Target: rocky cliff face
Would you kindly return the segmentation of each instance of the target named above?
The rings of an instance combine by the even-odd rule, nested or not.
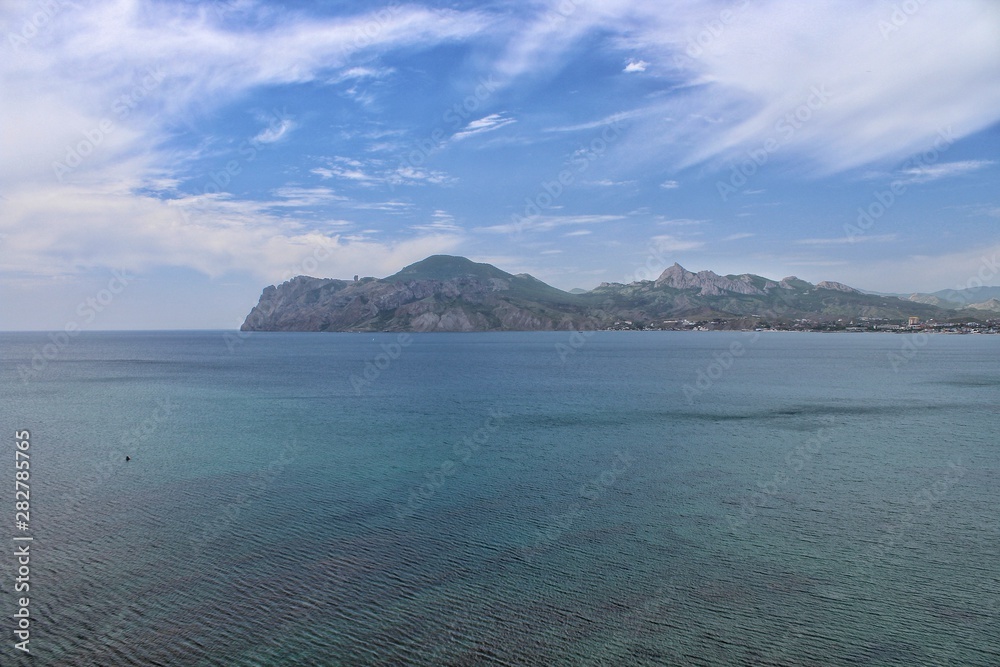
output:
[[[850,293],[863,294],[861,291],[838,282],[828,281],[821,281],[815,286],[818,288],[838,291]]]
[[[711,271],[702,271],[695,273],[688,271],[676,263],[664,271],[654,283],[660,287],[668,287],[681,290],[695,288],[699,289],[699,295],[706,296],[717,296],[728,292],[740,294],[762,295],[766,293],[766,289],[755,286],[753,276],[746,274],[734,277],[720,276]],[[775,282],[769,284],[776,286]]]
[[[299,276],[277,287],[267,287],[243,324],[242,331],[454,331],[570,329],[593,324],[583,313],[584,308],[556,309],[532,299],[533,278],[504,274],[494,268],[495,275],[484,275],[467,259],[436,278],[404,279],[411,275],[426,275],[411,267],[388,279],[365,278],[354,282]],[[549,290],[558,294],[558,290],[545,286]]]

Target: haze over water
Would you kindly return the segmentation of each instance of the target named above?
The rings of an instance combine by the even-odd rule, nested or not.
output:
[[[222,332],[83,333],[26,383],[17,373],[48,340],[44,334],[0,334],[0,397],[4,432],[32,431],[32,664],[41,665],[693,665],[1000,665],[1000,530],[996,409],[1000,396],[996,336],[936,336],[894,365],[906,336],[650,332],[455,334],[416,335],[397,351],[395,334],[253,334],[228,346]],[[719,361],[735,341],[744,354]],[[13,478],[12,457],[3,464],[4,479]]]

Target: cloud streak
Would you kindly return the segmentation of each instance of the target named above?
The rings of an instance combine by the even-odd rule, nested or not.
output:
[[[516,119],[510,117],[505,113],[495,113],[468,123],[463,129],[452,136],[452,141],[460,141],[476,135],[495,131],[501,128],[516,122]]]

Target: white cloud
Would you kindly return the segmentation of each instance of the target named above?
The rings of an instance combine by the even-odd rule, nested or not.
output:
[[[326,159],[329,166],[313,168],[309,171],[324,180],[335,178],[344,180],[354,185],[370,187],[380,185],[387,185],[391,187],[403,185],[452,185],[457,179],[442,171],[398,164],[381,159],[370,158],[364,162],[354,159],[341,156],[336,156]]]
[[[269,277],[310,254],[316,245],[329,248],[334,263],[382,265],[393,270],[409,261],[457,247],[457,235],[434,232],[395,243],[379,244],[343,236],[326,236],[314,229],[348,227],[350,221],[317,222],[313,216],[297,217],[288,210],[338,201],[338,196],[325,189],[281,188],[272,202],[242,201],[226,195],[185,196],[175,193],[191,156],[179,160],[167,147],[180,128],[194,127],[215,112],[265,87],[327,80],[339,71],[354,79],[374,76],[350,61],[398,48],[416,48],[470,38],[486,27],[483,14],[405,5],[333,18],[308,17],[305,13],[276,14],[264,3],[241,4],[239,23],[224,21],[215,10],[189,2],[148,3],[137,0],[99,0],[55,14],[27,44],[11,46],[5,36],[0,72],[5,102],[0,107],[4,149],[0,154],[0,189],[4,195],[4,275],[67,276],[90,267],[187,267],[214,276],[233,270]],[[257,150],[288,137],[298,122],[275,113],[275,120],[247,140]],[[385,175],[366,171],[370,166],[333,163],[313,170],[319,177],[371,182]],[[23,22],[24,8],[8,3],[0,6],[0,26]],[[87,140],[85,157],[57,180],[55,163],[66,161]],[[409,176],[428,182],[436,177],[426,172]],[[244,19],[256,27],[252,30],[235,28]]]
[[[630,59],[626,65],[623,71],[629,73],[645,72],[649,64],[649,63],[643,60],[638,60]]]
[[[455,234],[459,234],[464,231],[462,227],[457,224],[453,216],[447,212],[442,210],[437,210],[432,214],[430,222],[418,225],[413,225],[412,229],[427,232]]]
[[[333,202],[346,201],[346,197],[334,193],[331,189],[321,187],[309,188],[286,186],[276,190],[274,194],[281,199],[272,203],[271,206],[286,207],[309,207]]]
[[[664,189],[676,189],[680,187],[680,184],[675,180],[667,180],[660,184],[660,187]]]
[[[651,244],[658,250],[664,252],[673,252],[697,249],[703,247],[706,243],[699,241],[681,239],[671,235],[658,235],[651,238]]]
[[[367,79],[382,79],[386,78],[395,72],[395,69],[390,67],[377,68],[366,66],[356,66],[347,68],[342,71],[336,73],[328,82],[332,84],[340,83],[345,81]]]
[[[637,181],[631,180],[616,181],[609,179],[602,179],[595,181],[589,181],[588,184],[604,187],[614,187],[635,185]]]
[[[859,243],[881,243],[892,242],[898,240],[898,235],[894,234],[885,234],[883,235],[866,235],[848,236],[828,238],[820,238],[802,239],[794,241],[795,244],[802,245],[817,245],[821,246],[830,245],[849,245]]]
[[[519,223],[513,223],[497,225],[477,228],[477,231],[492,233],[514,234],[531,231],[536,232],[550,231],[560,227],[578,225],[594,225],[622,220],[626,216],[616,215],[584,215],[550,216],[539,215],[525,218]]]
[[[493,131],[516,122],[516,119],[507,116],[505,112],[491,114],[469,123],[463,129],[452,136],[452,140],[459,141],[475,135]]]
[[[282,119],[279,123],[267,127],[254,137],[252,141],[261,144],[269,144],[277,142],[284,138],[295,126],[295,123],[289,119]]]
[[[398,167],[387,175],[386,181],[392,185],[420,185],[424,184],[437,185],[449,185],[455,183],[457,179],[442,171],[427,169],[406,165]]]
[[[574,132],[619,125],[628,119],[636,117],[642,114],[643,110],[635,110],[628,112],[618,112],[594,121],[564,126],[558,126],[545,129],[544,132]]]
[[[954,176],[964,175],[984,168],[996,164],[994,160],[967,160],[916,166],[900,170],[903,175],[902,182],[917,184]]]
[[[658,222],[659,225],[668,226],[698,226],[708,221],[701,219],[679,218],[674,219],[665,219]]]
[[[722,241],[726,242],[740,240],[753,237],[756,235],[752,233],[736,233],[723,238]]]
[[[884,25],[891,22],[895,5],[854,0],[791,4],[774,0],[750,3],[707,40],[697,41],[707,25],[720,22],[717,4],[634,0],[609,0],[599,3],[574,3],[572,12],[561,16],[554,1],[514,38],[497,67],[508,79],[545,76],[564,66],[584,38],[611,30],[631,48],[666,62],[680,63],[686,94],[668,96],[641,115],[616,149],[631,156],[639,169],[648,161],[662,164],[666,155],[678,167],[713,161],[723,165],[773,141],[779,144],[770,161],[800,161],[799,173],[831,173],[880,162],[897,160],[930,147],[940,132],[950,127],[961,139],[1000,121],[1000,5],[992,0],[958,0],[948,3],[922,3],[900,28],[885,35]],[[703,117],[720,121],[705,124]]]

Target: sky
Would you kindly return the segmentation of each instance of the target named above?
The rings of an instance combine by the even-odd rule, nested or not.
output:
[[[1000,4],[994,0],[828,0],[823,2],[618,0],[311,2],[38,0],[0,5],[0,330],[237,328],[265,287],[298,275],[345,278],[388,275],[431,254],[454,254],[535,276],[563,290],[653,278],[676,261],[691,270],[837,281],[867,290],[901,294],[1000,283]]]

